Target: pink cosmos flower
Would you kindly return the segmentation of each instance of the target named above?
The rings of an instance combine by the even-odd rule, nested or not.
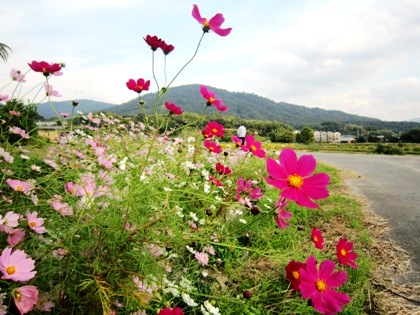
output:
[[[38,213],[36,211],[32,213],[30,213],[29,210],[26,214],[28,223],[28,226],[37,233],[41,234],[44,233],[45,233],[46,229],[43,225],[44,224],[44,220],[43,218],[39,218],[37,217]]]
[[[200,264],[204,266],[208,264],[209,258],[208,254],[204,252],[196,252],[195,254],[195,258],[197,259]]]
[[[277,214],[276,219],[275,219],[277,224],[280,229],[284,229],[290,225],[286,220],[290,220],[292,216],[291,212],[285,210],[286,206],[287,208],[288,201],[286,200],[283,201],[279,200],[275,203]]]
[[[24,82],[26,82],[25,76],[22,74],[20,70],[16,70],[13,68],[10,73],[11,76],[13,81]]]
[[[9,97],[8,95],[4,95],[0,93],[0,102],[6,101],[10,98]]]
[[[295,261],[291,260],[286,267],[286,278],[291,284],[293,290],[300,291],[299,287],[300,283],[300,268],[305,267],[305,263]]]
[[[183,312],[181,308],[177,307],[173,308],[164,308],[157,314],[160,315],[183,315]]]
[[[203,32],[207,32],[210,30],[214,31],[217,34],[221,36],[227,36],[231,32],[232,28],[228,28],[224,29],[220,28],[220,27],[223,23],[225,20],[222,14],[219,13],[215,15],[209,20],[201,16],[197,5],[194,4],[193,7],[192,15],[202,26]]]
[[[17,227],[20,216],[19,214],[15,213],[12,211],[8,211],[3,218],[1,214],[0,217],[0,231],[5,231],[3,232],[9,233],[13,231],[13,228]]]
[[[28,182],[17,180],[13,180],[9,178],[5,182],[15,191],[22,192],[26,194],[28,194],[31,189],[30,185]]]
[[[117,159],[113,156],[111,155],[106,157],[104,156],[100,156],[97,158],[98,162],[98,164],[103,166],[107,169],[112,169],[113,165],[113,164],[117,162]]]
[[[20,112],[12,110],[10,110],[9,113],[10,115],[15,117],[19,117],[21,114]]]
[[[236,184],[236,198],[240,204],[248,204],[248,206],[252,206],[249,200],[257,200],[262,198],[264,194],[261,192],[261,188],[253,186],[253,183],[250,179],[245,182],[244,178],[239,178]]]
[[[280,196],[294,201],[301,206],[311,208],[316,208],[319,206],[310,199],[320,199],[328,197],[329,193],[326,187],[330,181],[329,175],[325,173],[312,174],[316,167],[316,161],[312,155],[302,155],[298,161],[295,151],[289,148],[282,150],[279,156],[280,165],[273,158],[267,158],[266,163],[267,170],[269,175],[266,179],[267,183],[281,190]]]
[[[26,131],[20,128],[15,126],[16,127],[11,127],[9,128],[9,132],[11,132],[11,133],[20,135],[21,137],[25,139],[29,139],[30,137],[26,132]]]
[[[0,256],[0,270],[3,274],[2,279],[8,279],[14,281],[28,281],[34,277],[37,272],[32,270],[35,268],[35,262],[30,258],[28,258],[25,252],[21,250],[15,250],[12,254],[12,250],[10,247],[6,247]]]
[[[216,171],[221,175],[228,175],[233,172],[232,171],[229,167],[228,167],[218,162],[216,164]]]
[[[212,176],[209,176],[209,181],[216,186],[220,187],[223,186],[223,183],[218,179]]]
[[[51,206],[63,216],[69,216],[73,215],[73,210],[71,206],[67,203],[62,202],[60,199],[55,199],[49,202]]]
[[[61,97],[62,95],[57,91],[53,89],[53,86],[47,83],[45,83],[44,86],[46,91],[46,95],[48,96]]]
[[[236,147],[240,147],[242,145],[242,141],[237,135],[233,135],[231,139],[232,139],[232,140],[236,145]]]
[[[31,311],[33,308],[38,302],[38,289],[34,286],[30,285],[26,285],[19,288],[15,289],[12,291],[12,295],[14,300],[14,302],[20,313],[20,314],[24,314]]]
[[[63,73],[60,71],[63,65],[56,63],[50,64],[44,61],[39,62],[35,61],[32,61],[32,62],[28,64],[33,71],[38,72],[42,72],[44,76],[48,77],[51,74],[56,75],[60,75]]]
[[[313,308],[322,314],[335,314],[342,311],[342,307],[350,302],[350,298],[345,294],[334,290],[347,281],[347,274],[343,271],[334,272],[335,264],[332,260],[324,260],[320,265],[318,271],[316,259],[311,255],[306,262],[306,266],[300,269],[300,281],[299,288],[302,294],[302,297],[306,299],[311,299]]]
[[[322,235],[322,233],[317,227],[313,227],[311,234],[311,238],[316,248],[322,250],[324,246],[324,239]]]
[[[8,232],[7,242],[10,247],[13,247],[19,244],[23,239],[26,233],[24,229],[22,228],[16,228],[18,229],[14,229]]]
[[[254,155],[260,158],[265,158],[266,156],[266,152],[262,149],[261,148],[261,142],[255,141],[254,137],[253,135],[249,135],[245,137],[245,145],[241,145],[241,149],[246,152],[248,151],[252,153]]]
[[[136,82],[134,79],[129,79],[126,83],[127,88],[131,90],[140,94],[142,91],[146,91],[149,90],[150,84],[150,80],[145,81],[143,78],[139,78]]]
[[[207,101],[207,106],[209,106],[213,105],[218,110],[222,112],[224,112],[228,110],[228,107],[223,105],[222,101],[218,99],[215,98],[215,93],[211,91],[210,91],[204,86],[200,86],[200,92],[203,98],[205,98]]]
[[[222,147],[215,142],[210,140],[211,139],[207,139],[204,143],[204,145],[207,149],[210,152],[215,153],[217,154],[222,152]]]
[[[223,137],[225,132],[224,127],[223,125],[218,123],[215,121],[210,121],[212,122],[208,122],[208,123],[202,132],[203,136],[205,134],[210,135],[207,137],[211,137],[214,136],[222,138]]]
[[[165,101],[165,106],[169,111],[170,114],[177,115],[181,115],[183,112],[183,110],[179,107],[175,105],[177,104],[166,102]]]
[[[339,262],[340,263],[345,266],[349,266],[352,268],[357,269],[358,267],[354,260],[357,258],[357,254],[353,252],[352,251],[353,247],[353,243],[348,241],[344,238],[340,239],[336,246],[336,255]]]

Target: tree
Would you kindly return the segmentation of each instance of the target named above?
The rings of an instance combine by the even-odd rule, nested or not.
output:
[[[305,128],[304,126],[298,135],[297,133],[296,141],[301,143],[308,144],[314,141],[314,133],[313,129],[307,126],[305,126]]]
[[[8,45],[1,43],[0,44],[0,58],[4,60],[2,61],[6,61],[8,57],[9,53],[8,50],[11,51],[11,49]]]

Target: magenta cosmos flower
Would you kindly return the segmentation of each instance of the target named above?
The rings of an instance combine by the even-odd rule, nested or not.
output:
[[[142,91],[146,91],[149,90],[150,84],[150,80],[145,81],[143,78],[139,78],[136,82],[134,79],[129,79],[126,83],[127,88],[140,94]]]
[[[323,249],[324,245],[324,239],[322,235],[322,233],[317,227],[313,227],[312,231],[311,232],[311,237],[312,241],[317,249]]]
[[[30,285],[26,285],[13,290],[12,293],[13,298],[16,306],[21,314],[29,313],[38,302],[38,289],[34,286]]]
[[[227,28],[223,29],[219,27],[223,24],[225,20],[222,14],[218,13],[215,15],[209,20],[208,20],[204,17],[202,17],[199,11],[198,6],[194,4],[193,7],[192,15],[202,26],[202,28],[203,32],[207,32],[210,30],[214,31],[217,34],[221,36],[225,36],[229,35],[232,29],[233,28]]]
[[[150,47],[153,51],[155,51],[162,46],[163,40],[157,37],[158,36],[153,36],[147,35],[144,39],[146,42]]]
[[[175,104],[173,103],[165,102],[165,106],[169,111],[170,114],[177,115],[181,115],[183,112],[183,110]]]
[[[207,106],[209,106],[213,105],[218,110],[222,112],[224,112],[228,110],[228,107],[223,105],[222,101],[218,99],[215,98],[215,93],[211,91],[210,91],[204,86],[200,86],[200,92],[204,99],[205,98],[207,101]]]
[[[32,61],[32,62],[28,64],[33,71],[38,72],[42,72],[44,76],[48,77],[51,74],[55,75],[59,75],[63,74],[60,71],[62,67],[62,65],[58,63],[54,63],[50,64],[44,61],[39,62],[35,61]]]
[[[204,143],[204,145],[207,149],[210,152],[215,153],[217,154],[222,152],[222,147],[216,142],[209,139],[207,139]]]
[[[210,121],[212,122],[208,122],[208,123],[202,132],[203,135],[207,138],[214,136],[222,138],[224,136],[225,130],[223,125],[218,123],[215,121]]]
[[[286,277],[287,279],[291,284],[293,290],[300,291],[299,287],[300,283],[300,269],[304,267],[305,267],[305,263],[295,261],[291,260],[286,267]]]
[[[35,262],[30,258],[28,258],[25,252],[21,250],[15,250],[12,254],[12,248],[6,247],[0,256],[0,270],[3,274],[2,279],[8,279],[14,281],[27,281],[31,279],[35,276],[36,272],[32,270],[35,268]]]
[[[354,260],[357,258],[357,254],[353,252],[352,251],[353,247],[353,243],[348,241],[344,238],[337,243],[336,248],[336,255],[339,262],[340,263],[345,266],[349,266],[355,269],[358,268],[358,267]]]
[[[250,152],[254,155],[260,158],[265,158],[266,156],[266,152],[262,149],[261,148],[261,142],[255,141],[255,139],[253,135],[249,135],[245,137],[245,145],[241,145],[241,149],[246,152]]]
[[[267,170],[269,175],[266,179],[268,183],[281,190],[280,196],[287,199],[295,201],[300,206],[311,208],[316,208],[319,206],[310,199],[322,199],[329,196],[329,192],[326,188],[330,181],[329,175],[325,173],[319,173],[311,175],[316,167],[316,159],[311,155],[303,155],[297,160],[296,152],[289,148],[282,150],[279,156],[279,160],[280,164],[271,158],[267,158],[266,163]]]
[[[181,308],[177,307],[173,308],[164,308],[157,314],[160,315],[183,315],[183,312]]]
[[[316,259],[311,255],[306,262],[306,266],[300,269],[300,282],[299,287],[303,298],[312,300],[312,304],[313,308],[322,314],[335,314],[341,311],[343,306],[350,302],[350,298],[345,294],[335,290],[347,281],[347,274],[343,271],[334,272],[335,266],[334,262],[330,260],[324,260],[320,265],[318,271]]]

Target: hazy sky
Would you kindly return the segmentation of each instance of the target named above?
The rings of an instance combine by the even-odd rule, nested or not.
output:
[[[221,37],[211,32],[205,35],[197,56],[179,76],[172,86],[196,83],[238,92],[249,92],[272,99],[310,107],[340,110],[348,113],[388,120],[408,120],[420,116],[420,0],[415,0],[166,0],[1,0],[0,41],[13,49],[7,62],[0,62],[0,88],[10,81],[10,69],[15,68],[25,72],[29,69],[27,63],[32,61],[65,62],[64,76],[51,78],[50,84],[63,95],[58,100],[89,99],[119,104],[136,98],[136,94],[125,87],[128,79],[146,78],[152,81],[150,92],[156,91],[151,68],[152,52],[143,39],[148,34],[158,36],[176,48],[167,58],[167,73],[169,81],[193,54],[202,32],[200,25],[190,16],[194,3],[199,6],[202,16],[210,18],[217,13],[222,13],[226,20],[223,26],[234,28],[229,36]],[[42,81],[43,77],[37,73],[30,72],[22,88],[21,95]],[[164,85],[163,54],[159,51],[155,56],[156,75],[160,85]],[[12,86],[7,86],[0,93],[11,94]],[[33,92],[24,97],[30,99]]]

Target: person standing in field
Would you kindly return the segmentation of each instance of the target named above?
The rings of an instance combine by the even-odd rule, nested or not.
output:
[[[242,145],[245,145],[246,129],[246,127],[241,123],[237,130],[237,134],[238,138],[240,138],[242,142]]]

